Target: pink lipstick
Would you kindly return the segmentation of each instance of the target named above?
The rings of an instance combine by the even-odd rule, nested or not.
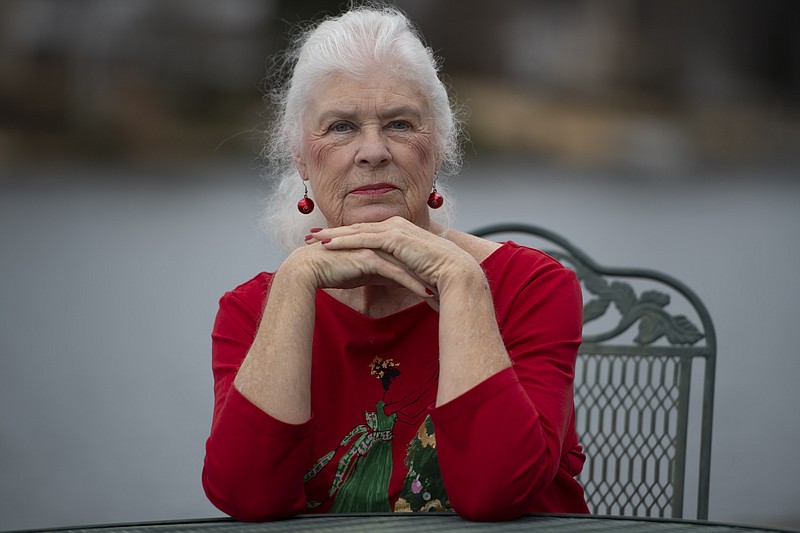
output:
[[[394,185],[387,183],[378,183],[361,186],[351,191],[352,194],[365,195],[379,195],[384,194],[397,189]]]

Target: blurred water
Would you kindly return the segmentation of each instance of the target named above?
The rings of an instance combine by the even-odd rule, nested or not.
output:
[[[218,296],[261,270],[275,268],[282,255],[254,228],[263,186],[255,171],[235,166],[221,169],[183,169],[170,176],[119,169],[71,170],[66,177],[42,169],[22,178],[18,172],[0,185],[0,527],[4,529],[210,516],[219,514],[205,500],[199,478],[211,410],[210,333]],[[691,175],[647,180],[538,169],[522,164],[475,163],[455,183],[460,229],[509,220],[545,225],[565,235],[603,264],[657,268],[668,272],[695,288],[710,310],[717,327],[719,350],[711,497],[711,520],[798,525],[800,461],[792,446],[800,439],[800,394],[797,387],[800,364],[794,340],[800,297],[796,274],[800,253],[800,186],[787,171]]]

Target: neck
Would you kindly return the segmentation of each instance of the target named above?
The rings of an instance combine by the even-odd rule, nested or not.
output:
[[[351,289],[331,289],[325,290],[334,298],[364,315],[371,318],[380,318],[397,312],[417,304],[423,299],[402,286],[393,283],[388,285],[367,285]]]

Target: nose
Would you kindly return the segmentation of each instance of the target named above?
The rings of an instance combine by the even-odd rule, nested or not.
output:
[[[382,132],[369,128],[365,128],[362,132],[355,158],[355,162],[359,167],[370,168],[376,168],[387,165],[392,159],[386,140]]]

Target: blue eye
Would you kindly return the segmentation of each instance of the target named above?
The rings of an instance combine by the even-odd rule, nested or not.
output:
[[[353,128],[350,124],[346,122],[340,121],[341,122],[336,122],[331,125],[329,129],[330,131],[338,133],[344,133],[348,132]]]
[[[401,131],[410,129],[411,126],[408,122],[400,120],[394,120],[396,121],[392,121],[389,125],[392,129]]]

